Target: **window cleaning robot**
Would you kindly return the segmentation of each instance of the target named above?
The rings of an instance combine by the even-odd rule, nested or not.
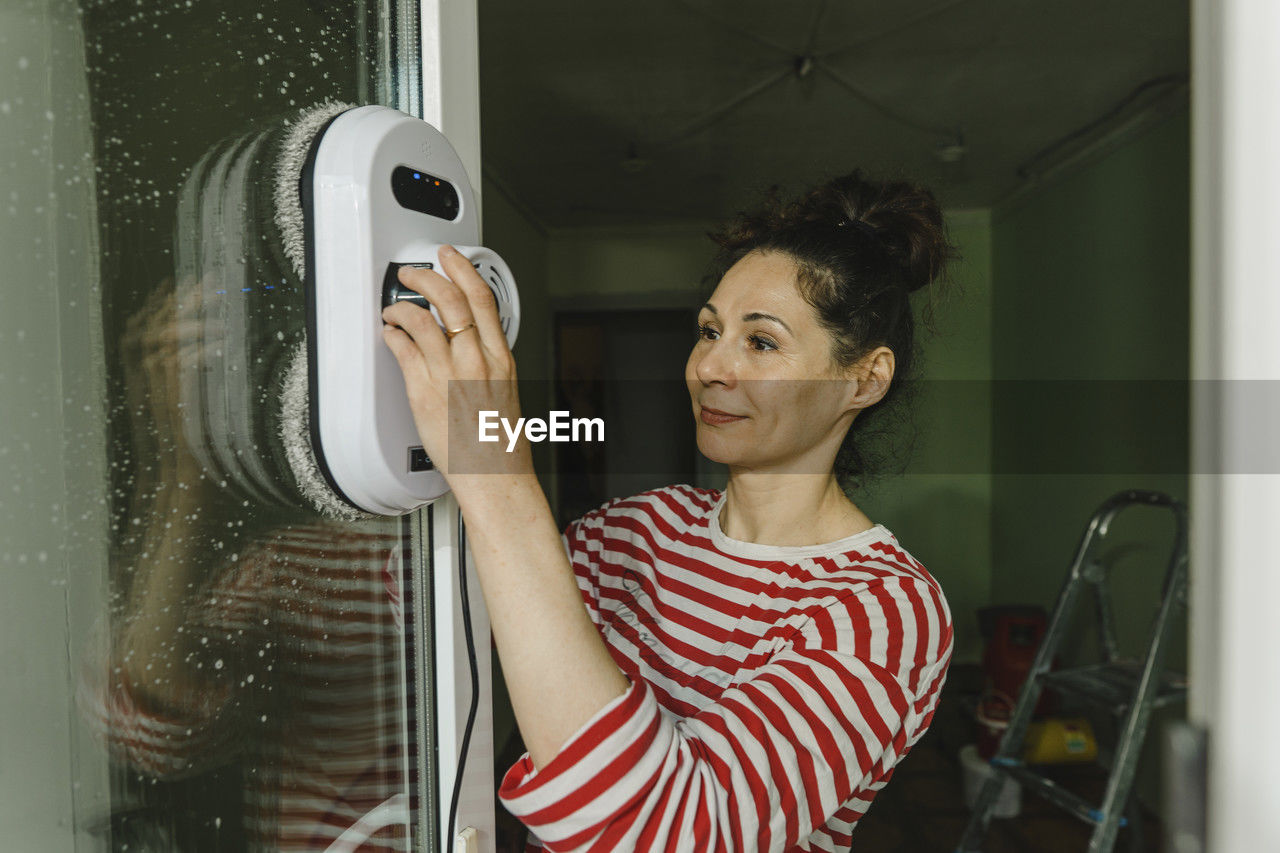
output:
[[[493,290],[509,346],[514,344],[519,324],[519,303],[511,272],[496,252],[473,245],[479,241],[479,218],[462,162],[444,137],[427,123],[386,107],[367,106],[341,112],[323,126],[303,157],[311,126],[324,112],[299,122],[284,149],[276,200],[287,252],[297,268],[300,248],[306,283],[311,440],[320,472],[336,495],[365,511],[387,515],[405,513],[443,494],[448,486],[422,450],[406,396],[402,373],[382,337],[381,308],[403,299],[429,307],[421,295],[399,284],[396,271],[404,264],[440,269],[437,254],[440,243],[454,244],[474,265]],[[291,202],[292,165],[301,157],[301,223]]]
[[[345,521],[407,514],[445,495],[448,485],[422,449],[399,367],[382,336],[382,308],[397,301],[411,300],[436,313],[421,295],[399,284],[396,271],[404,264],[439,269],[438,248],[448,242],[469,259],[494,292],[508,345],[515,344],[521,311],[514,279],[502,257],[479,244],[480,226],[473,192],[460,159],[443,135],[426,122],[390,108],[329,102],[215,145],[193,169],[180,195],[175,255],[179,300],[198,321],[198,357],[182,362],[181,398],[185,438],[206,472],[247,503],[308,509]],[[460,759],[453,786],[453,803],[445,830],[451,849],[453,817],[479,692],[465,581],[465,547],[459,522],[458,580],[474,689]],[[407,800],[385,803],[338,841],[355,845],[381,825],[408,822]],[[421,589],[414,598],[427,607],[432,590]],[[431,639],[453,647],[453,637]]]
[[[181,194],[175,252],[182,298],[199,302],[201,358],[184,366],[183,399],[187,440],[205,466],[251,500],[293,505],[303,501],[330,517],[352,520],[371,515],[402,515],[428,503],[448,491],[444,479],[422,451],[397,363],[382,339],[382,307],[406,299],[430,308],[420,295],[400,285],[395,274],[402,264],[438,268],[437,249],[448,242],[468,257],[493,290],[509,345],[514,345],[519,325],[519,298],[510,269],[498,254],[481,246],[475,198],[459,157],[444,136],[428,123],[388,107],[325,103],[302,111],[294,120],[217,144],[194,168]]]

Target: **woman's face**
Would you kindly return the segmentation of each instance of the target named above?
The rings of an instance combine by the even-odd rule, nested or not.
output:
[[[793,473],[829,473],[836,452],[857,411],[882,397],[886,386],[869,400],[865,386],[859,397],[858,368],[841,372],[831,357],[832,338],[819,324],[816,313],[797,290],[795,263],[785,254],[751,252],[726,273],[698,316],[698,338],[688,360],[685,373],[695,419],[699,449],[707,458],[735,467]],[[892,353],[881,347],[888,356],[888,371],[892,374]]]

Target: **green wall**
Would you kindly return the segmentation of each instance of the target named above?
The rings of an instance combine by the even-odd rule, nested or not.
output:
[[[932,309],[935,334],[926,331],[924,292],[912,296],[922,348],[916,394],[911,411],[913,443],[904,475],[873,481],[862,496],[850,496],[873,520],[886,525],[900,541],[942,584],[952,615],[955,634],[953,661],[974,662],[980,658],[981,641],[974,611],[989,602],[991,586],[991,427],[990,378],[992,351],[992,249],[988,211],[954,211],[947,214],[948,232],[960,255],[950,269],[951,286],[940,290]]]
[[[993,358],[992,601],[1052,604],[1089,517],[1104,499],[1125,488],[1153,489],[1187,499],[1187,381],[1189,366],[1189,123],[1184,110],[1098,162],[993,213]],[[1117,584],[1120,645],[1134,650],[1144,639],[1150,617],[1142,593],[1158,591],[1172,537],[1172,521],[1152,509],[1136,508],[1121,514],[1112,533],[1117,543],[1107,552]],[[1186,659],[1180,647],[1170,662],[1179,666]]]
[[[1111,494],[1127,489],[1153,489],[1187,501],[1189,336],[1189,114],[1184,110],[1097,162],[993,212],[993,363],[991,534],[991,601],[1053,604],[1091,514]],[[1174,534],[1169,512],[1137,506],[1117,515],[1101,557],[1112,575],[1111,600],[1121,652],[1139,657],[1145,649]],[[1136,781],[1137,794],[1150,805],[1160,802],[1163,728],[1186,711],[1176,706],[1156,713],[1146,739]],[[1090,610],[1079,608],[1061,662],[1096,660],[1097,644],[1087,640],[1096,624]],[[1186,614],[1175,622],[1165,665],[1186,671]],[[1114,741],[1108,719],[1092,714],[1103,748]]]

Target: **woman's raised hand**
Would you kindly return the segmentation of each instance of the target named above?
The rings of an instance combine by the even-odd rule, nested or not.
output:
[[[483,475],[533,473],[528,441],[521,441],[508,453],[506,441],[479,442],[479,412],[490,411],[514,423],[520,416],[515,362],[501,326],[495,296],[467,258],[448,245],[438,252],[444,275],[432,270],[402,266],[398,274],[400,282],[422,295],[438,312],[443,328],[427,309],[403,300],[383,310],[384,338],[396,358],[404,375],[409,402],[424,449],[454,489],[491,479]]]

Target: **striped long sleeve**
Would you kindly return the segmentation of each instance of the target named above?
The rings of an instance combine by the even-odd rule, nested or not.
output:
[[[183,708],[152,708],[139,700],[123,671],[106,625],[87,653],[78,693],[82,711],[119,763],[148,777],[170,782],[239,760],[243,768],[243,833],[251,851],[326,851],[344,832],[407,790],[402,768],[415,746],[405,740],[401,659],[404,626],[397,554],[404,545],[397,530],[367,526],[364,530],[319,525],[284,528],[216,568],[207,593],[191,601],[181,630],[205,653],[191,659],[204,677],[202,689],[182,698]],[[393,821],[355,849],[381,853],[404,849],[404,827]]]
[[[565,542],[588,610],[631,685],[625,694],[597,712],[540,771],[525,756],[507,772],[499,792],[504,805],[532,831],[531,845],[556,851],[593,850],[785,851],[794,849],[849,850],[856,821],[931,720],[951,651],[950,617],[938,583],[880,526],[824,547],[784,548],[731,541],[718,528],[718,513],[724,495],[688,487],[671,487],[608,504],[566,529]]]

